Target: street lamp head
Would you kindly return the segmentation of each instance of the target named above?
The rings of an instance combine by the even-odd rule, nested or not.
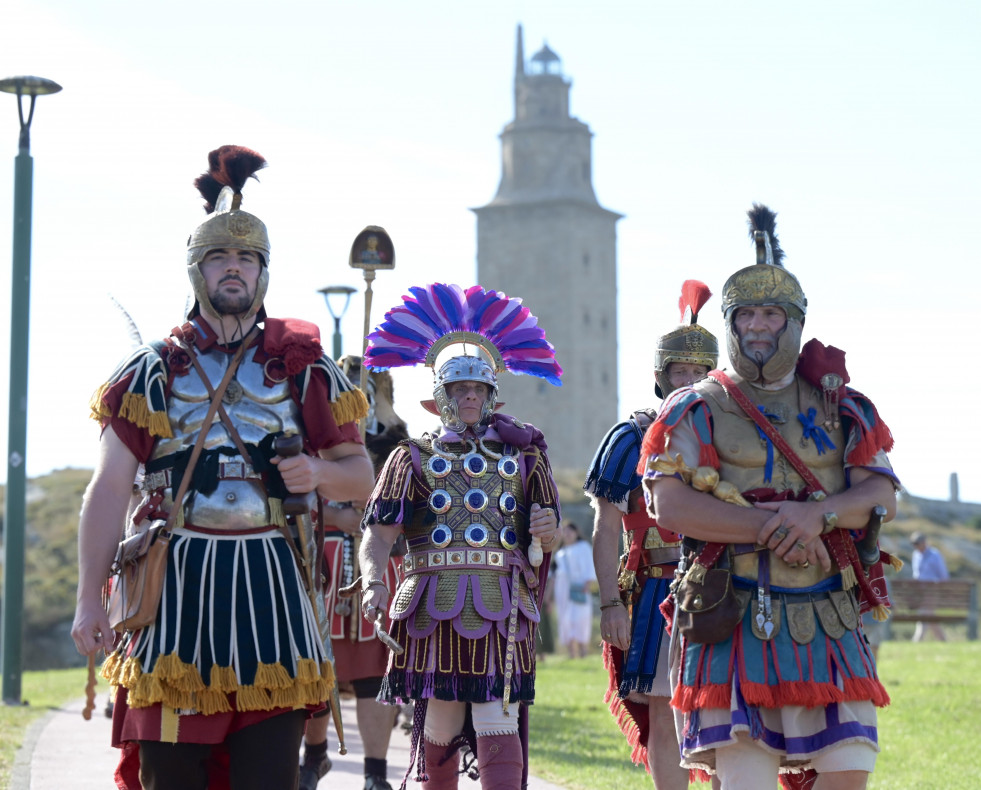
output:
[[[20,95],[25,95],[35,97],[41,95],[49,95],[62,91],[62,86],[49,79],[33,76],[16,76],[0,79],[0,91]]]
[[[340,319],[346,311],[349,305],[351,296],[358,291],[356,288],[345,285],[330,285],[317,290],[324,296],[328,310],[335,321]],[[331,297],[343,297],[342,307],[336,312],[331,301]]]
[[[18,76],[0,79],[0,91],[17,95],[20,129],[19,148],[22,155],[27,155],[30,147],[29,134],[37,96],[53,94],[63,90],[60,85],[51,80],[34,76]],[[23,107],[23,96],[30,96],[29,110],[26,119]]]

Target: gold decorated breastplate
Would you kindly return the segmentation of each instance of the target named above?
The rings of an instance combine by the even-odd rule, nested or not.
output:
[[[822,393],[798,377],[790,386],[773,393],[750,387],[743,388],[757,406],[763,406],[772,424],[824,487],[829,495],[845,489],[844,464],[845,437],[842,428],[825,425]],[[720,461],[720,477],[733,484],[742,492],[758,488],[771,488],[779,492],[791,489],[798,493],[806,487],[804,481],[786,458],[774,447],[771,480],[765,480],[769,442],[762,439],[755,423],[718,385],[711,384],[701,389],[712,412],[714,445]],[[799,418],[801,414],[821,427],[834,447],[826,447],[820,453],[815,438],[805,438],[804,425]],[[807,417],[811,408],[815,410],[813,418]]]
[[[422,472],[430,493],[424,517],[417,511],[417,517],[406,531],[408,554],[404,561],[404,570],[409,574],[433,569],[450,568],[468,572],[485,571],[494,575],[510,571],[504,558],[507,551],[527,545],[525,506],[519,454],[510,446],[497,442],[477,443],[471,440],[465,443],[436,444],[420,448]]]
[[[478,629],[485,620],[474,604],[474,587],[478,585],[484,611],[500,614],[495,619],[504,619],[507,615],[502,589],[502,577],[509,578],[513,570],[507,559],[513,549],[525,551],[529,542],[526,508],[519,453],[510,446],[492,440],[478,444],[471,440],[466,443],[437,443],[435,448],[428,444],[419,444],[422,473],[431,495],[425,505],[416,507],[413,522],[405,527],[408,551],[403,563],[405,577],[393,600],[392,617],[400,616],[415,601],[417,588],[438,571],[436,598],[437,607],[446,608],[462,594],[463,602],[460,619],[465,629]],[[518,574],[516,587],[509,594],[518,598],[523,612],[537,613],[537,605],[523,575]]]
[[[300,433],[299,411],[289,392],[288,381],[274,383],[272,387],[265,386],[263,367],[254,361],[256,348],[248,350],[228,386],[222,401],[226,412],[245,444],[257,444],[269,434],[277,432]],[[184,519],[186,523],[210,529],[229,530],[248,529],[272,524],[265,486],[236,453],[222,458],[223,471],[216,490],[207,496],[198,492],[186,500]],[[194,446],[210,405],[208,390],[193,366],[186,375],[174,377],[167,409],[173,437],[160,439],[154,448],[151,458],[160,458]],[[216,348],[197,355],[213,389],[218,386],[232,357]],[[208,429],[204,449],[236,446],[217,414]],[[165,492],[165,508],[171,508],[172,488],[168,485]],[[241,477],[234,472],[236,463],[242,463]],[[175,489],[180,481],[171,481]]]
[[[798,377],[791,385],[779,391],[769,392],[744,385],[744,390],[757,406],[763,406],[773,425],[830,495],[845,489],[844,462],[845,437],[841,426],[825,425],[822,393]],[[757,426],[720,386],[712,384],[698,386],[712,412],[714,445],[720,459],[720,478],[735,485],[740,492],[761,488],[771,488],[778,492],[789,490],[799,493],[806,487],[804,480],[775,446],[772,452],[772,476],[768,482],[765,477],[769,444],[761,438]],[[791,567],[770,551],[770,581],[777,586],[801,588],[813,585],[839,572],[835,566],[826,574],[817,563],[805,568]],[[757,553],[736,556],[734,571],[739,576],[756,580],[758,573]],[[813,436],[805,439],[804,423],[798,418],[799,414],[823,429],[834,448],[824,445],[824,452],[819,452],[818,443]],[[813,407],[814,417],[808,416]]]

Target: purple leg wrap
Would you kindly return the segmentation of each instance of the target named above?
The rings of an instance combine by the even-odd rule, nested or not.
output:
[[[434,744],[426,738],[425,743],[426,761],[425,765],[427,778],[422,784],[423,790],[455,790],[458,786],[459,772],[459,748]],[[443,762],[444,756],[449,748],[453,748],[453,753]]]
[[[486,735],[477,737],[477,752],[481,786],[482,790],[521,790],[523,763],[521,740],[517,734],[509,735]]]

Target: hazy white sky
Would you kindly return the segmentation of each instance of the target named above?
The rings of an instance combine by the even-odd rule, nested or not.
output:
[[[688,276],[703,279],[718,293],[727,275],[753,261],[743,213],[756,200],[775,208],[787,265],[800,279],[811,303],[804,335],[846,349],[853,385],[872,397],[897,438],[894,466],[912,494],[945,498],[950,472],[959,472],[962,499],[981,501],[981,429],[975,413],[981,378],[975,359],[979,294],[981,6],[972,0],[809,2],[642,1],[340,2],[135,3],[107,0],[7,0],[0,29],[0,77],[35,73],[63,84],[63,93],[39,99],[31,140],[35,158],[28,473],[94,464],[98,427],[86,419],[88,397],[129,347],[109,293],[126,306],[147,338],[163,336],[179,321],[188,289],[183,250],[189,231],[205,216],[191,181],[206,168],[206,152],[226,142],[246,145],[263,153],[271,164],[247,190],[244,207],[265,219],[273,242],[269,312],[319,322],[329,348],[332,324],[317,289],[328,284],[363,285],[346,263],[350,242],[367,223],[385,225],[397,247],[396,269],[377,275],[372,324],[412,285],[438,280],[471,284],[475,276],[475,219],[468,209],[491,201],[500,178],[499,132],[512,118],[515,25],[523,23],[528,57],[547,39],[572,83],[571,108],[593,131],[594,186],[602,205],[626,215],[619,225],[620,413],[654,403],[649,339],[675,324],[679,283]],[[10,239],[17,121],[15,98],[0,94],[0,239]],[[414,405],[431,388],[429,371],[397,372],[397,407],[417,432],[433,421]],[[9,321],[0,323],[0,440],[5,449]],[[345,352],[358,352],[364,310],[357,302],[344,318]],[[0,309],[9,310],[9,246],[0,246]],[[703,312],[703,323],[721,336],[718,296]]]

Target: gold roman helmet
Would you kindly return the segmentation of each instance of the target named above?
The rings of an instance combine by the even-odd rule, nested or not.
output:
[[[751,239],[756,243],[757,264],[739,270],[728,279],[723,288],[722,306],[726,327],[728,353],[734,369],[747,381],[763,384],[780,380],[795,368],[800,351],[802,331],[806,312],[807,300],[796,277],[782,266],[783,253],[775,232],[776,214],[764,205],[754,204],[748,214]],[[735,327],[735,314],[741,306],[771,306],[781,307],[787,315],[786,327],[779,333],[776,351],[770,359],[763,361],[750,359],[742,353],[740,339]]]
[[[660,337],[655,352],[655,393],[660,398],[665,398],[675,389],[670,383],[668,375],[668,366],[673,362],[706,366],[709,371],[717,367],[719,350],[717,338],[697,323],[698,315],[701,309],[712,295],[707,285],[697,280],[688,280],[683,283],[679,306],[681,314],[681,326]]]
[[[205,200],[205,210],[210,216],[195,229],[188,239],[187,252],[188,273],[196,301],[189,314],[194,317],[201,309],[215,317],[221,317],[210,301],[199,265],[208,253],[215,249],[232,248],[255,251],[260,257],[263,265],[256,287],[256,292],[245,318],[257,315],[263,319],[262,307],[268,283],[268,268],[270,247],[266,228],[262,221],[253,215],[241,210],[242,188],[249,177],[256,178],[255,173],[266,165],[266,160],[258,153],[240,146],[225,145],[209,153],[209,171],[198,177],[194,183]]]

